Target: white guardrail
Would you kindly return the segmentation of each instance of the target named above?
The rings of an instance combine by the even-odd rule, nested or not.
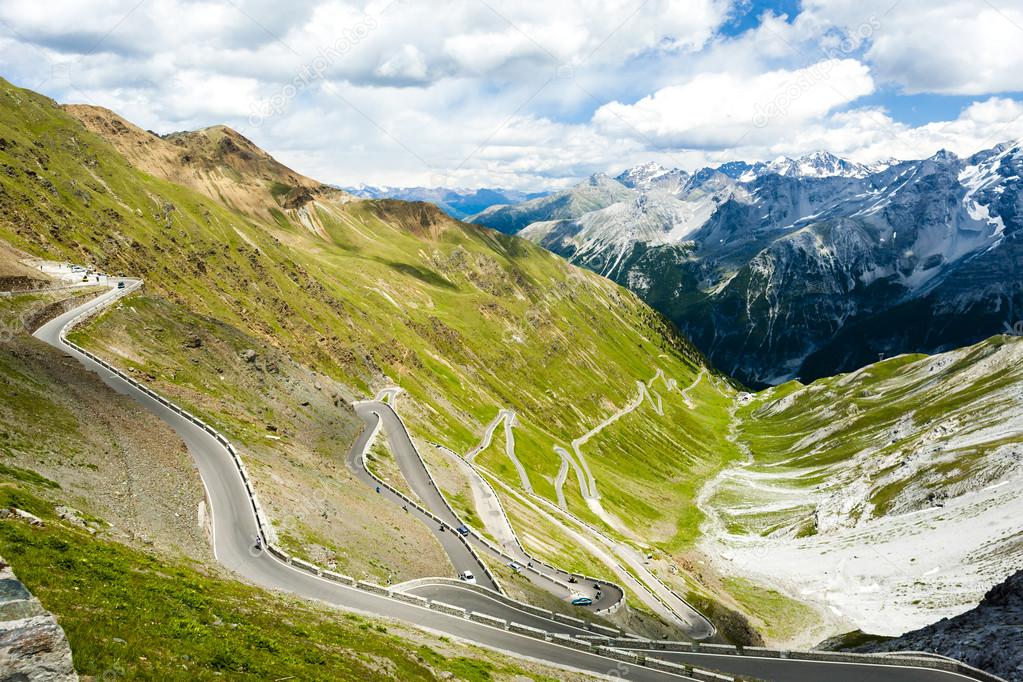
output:
[[[521,602],[503,595],[497,594],[478,585],[473,585],[449,578],[423,578],[410,580],[395,586],[395,590],[407,592],[421,586],[446,585],[454,586],[478,593],[505,605],[535,616],[558,622],[591,632],[593,636],[619,638],[628,638],[632,637],[620,629],[605,626]]]
[[[512,536],[516,546],[522,554],[531,560],[553,571],[571,576],[577,576],[585,581],[593,583],[598,582],[613,586],[620,591],[621,598],[613,604],[603,609],[593,611],[598,615],[611,615],[625,605],[625,591],[623,587],[614,582],[580,573],[574,573],[559,568],[532,555],[524,548],[517,534],[512,529]],[[473,469],[478,477],[489,490],[496,501],[507,526],[513,529],[510,518],[505,510],[502,500],[488,480],[478,470],[483,468],[461,457],[451,449],[434,441],[426,440],[429,444],[447,451]],[[469,526],[475,537],[502,556],[512,559],[479,532]],[[534,573],[565,587],[571,590],[571,584],[546,575],[534,569]],[[526,569],[531,570],[527,564]],[[488,469],[483,469],[492,474]]]
[[[601,538],[606,543],[612,545],[621,544],[570,511],[559,507],[548,500],[536,494],[523,491],[523,495],[527,496],[541,504],[550,508],[556,513],[566,516],[582,527]],[[707,624],[711,631],[709,638],[717,635],[717,629],[713,622],[654,573],[648,570],[647,574],[667,592],[684,604]],[[612,557],[619,570],[627,573],[651,596],[674,614],[676,610],[666,603],[665,599],[652,590],[643,580],[635,575],[635,571],[631,570]],[[507,485],[492,471],[480,465],[474,465],[491,475],[503,485]],[[683,618],[676,613],[677,618]]]
[[[914,667],[957,672],[982,682],[1005,682],[1000,678],[957,661],[828,652],[784,651],[754,648],[743,649],[724,645],[690,644],[625,637],[596,637],[588,634],[585,639],[552,633],[410,594],[330,571],[290,555],[270,541],[270,526],[260,505],[245,465],[234,446],[219,432],[204,421],[178,406],[111,364],[67,338],[67,333],[76,325],[143,286],[142,280],[134,280],[132,284],[119,291],[102,305],[86,311],[69,320],[59,332],[60,342],[86,357],[206,432],[220,443],[231,456],[243,481],[262,538],[268,552],[295,569],[328,579],[339,584],[418,606],[571,648],[586,651],[612,659],[710,682],[738,682],[747,678],[721,674],[697,667],[660,660],[650,655],[658,651],[687,651],[820,661],[901,664]],[[440,519],[389,485],[390,490],[441,524]],[[528,613],[537,608],[501,595],[501,599]],[[378,418],[374,431],[367,443],[371,442],[382,425],[382,418]],[[567,616],[559,618],[554,619],[570,623]],[[432,582],[443,584],[443,579]]]
[[[366,455],[370,446],[382,426],[383,417],[377,413],[377,422],[365,448],[360,455],[364,469],[373,480],[393,494],[397,496],[406,504],[413,506],[416,510],[425,515],[440,527],[446,528],[450,532],[460,541],[483,569],[486,575],[497,588],[498,593],[503,595],[504,591],[500,582],[463,536],[453,527],[424,506],[415,501],[398,489],[376,475],[369,467]],[[458,518],[438,488],[427,470],[428,479],[454,517]],[[417,456],[422,459],[403,424],[399,418],[403,429],[412,444]],[[359,401],[355,404],[370,402],[375,401]]]
[[[200,418],[183,409],[103,359],[68,339],[67,334],[75,326],[143,286],[142,280],[135,280],[123,290],[112,289],[117,293],[101,306],[85,311],[68,321],[61,329],[58,335],[61,343],[88,358],[119,378],[205,431],[220,443],[231,456],[243,481],[257,524],[258,531],[268,552],[292,567],[346,586],[433,610],[546,641],[651,668],[716,682],[739,682],[737,678],[672,663],[596,645],[587,640],[556,634],[486,615],[473,612],[441,602],[430,600],[330,571],[290,555],[271,541],[272,528],[265,516],[243,461],[234,446],[219,432]],[[444,523],[431,512],[384,482],[379,481],[394,493],[439,523]],[[533,606],[500,596],[528,614]],[[367,444],[372,442],[382,425],[382,418],[379,417]],[[635,645],[637,640],[626,639]],[[468,548],[468,543],[457,534]],[[370,472],[374,480],[380,480]]]

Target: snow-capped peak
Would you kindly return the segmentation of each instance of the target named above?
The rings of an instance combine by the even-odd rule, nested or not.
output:
[[[675,168],[669,169],[655,162],[649,162],[632,168],[627,169],[615,177],[617,181],[628,187],[641,190],[662,189],[673,193],[689,176],[685,171]]]
[[[928,159],[929,160],[941,163],[955,162],[959,160],[959,157],[954,153],[946,149],[941,149]]]
[[[765,170],[779,175],[799,177],[864,177],[871,173],[871,169],[866,166],[837,156],[826,151],[817,151],[795,159],[784,156],[780,156],[768,164]]]
[[[879,173],[888,169],[889,168],[902,162],[902,161],[893,157],[888,158],[865,164],[865,166],[871,174],[875,173]]]

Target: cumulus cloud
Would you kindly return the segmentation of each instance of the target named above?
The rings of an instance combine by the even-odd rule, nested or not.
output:
[[[1023,90],[1023,8],[1019,3],[935,2],[928,0],[902,0],[894,4],[889,0],[805,0],[804,5],[805,17],[820,26],[832,26],[855,35],[865,22],[876,21],[878,26],[865,37],[865,57],[878,79],[898,85],[906,93],[935,93],[973,95],[1019,91]]]
[[[966,106],[955,119],[934,121],[918,126],[910,126],[896,121],[883,108],[871,107],[854,108],[809,122],[764,144],[746,140],[734,147],[703,153],[695,165],[713,165],[732,160],[770,160],[781,155],[793,157],[822,149],[863,163],[892,158],[905,159],[927,158],[943,148],[964,157],[1000,143],[1023,138],[1023,103],[1009,98],[993,97]]]
[[[614,102],[604,105],[594,113],[593,122],[598,128],[610,134],[625,136],[635,135],[660,147],[693,147],[700,148],[726,146],[746,139],[757,140],[769,139],[873,92],[874,84],[867,67],[855,60],[823,60],[803,69],[770,71],[750,78],[727,73],[708,73],[698,75],[686,83],[666,87],[630,105]]]
[[[400,0],[146,0],[74,1],[7,0],[0,4],[0,46],[6,78],[64,101],[83,101],[113,108],[145,128],[166,131],[228,123],[300,171],[336,183],[497,185],[532,188],[565,184],[587,174],[648,160],[688,167],[735,158],[762,159],[821,147],[856,157],[926,154],[941,146],[960,151],[1021,134],[1013,118],[1019,116],[1021,41],[1013,39],[1019,10],[977,6],[971,1],[805,0],[797,16],[780,15],[740,0],[458,0],[411,2]],[[958,118],[910,127],[891,117],[884,98],[904,91],[976,94]],[[737,36],[721,35],[720,26],[746,4],[757,17],[754,27]]]

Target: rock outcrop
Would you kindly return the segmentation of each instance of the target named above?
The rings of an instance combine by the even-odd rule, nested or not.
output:
[[[1019,571],[991,589],[977,607],[954,618],[946,619],[891,640],[860,646],[853,650],[861,652],[925,651],[947,656],[1002,677],[1010,682],[1023,682],[1023,571]]]
[[[40,603],[16,577],[8,564],[0,556],[0,679],[24,682],[67,682],[79,680],[72,664],[72,653],[65,634],[53,615],[45,610]]]

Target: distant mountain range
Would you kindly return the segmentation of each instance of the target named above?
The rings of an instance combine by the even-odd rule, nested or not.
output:
[[[508,233],[518,233],[571,260],[626,285],[682,328],[720,368],[757,387],[794,378],[812,379],[859,367],[884,355],[910,351],[935,352],[969,344],[993,334],[1023,327],[1021,294],[1023,209],[1020,193],[1023,158],[1019,144],[1002,144],[964,159],[944,150],[927,159],[861,164],[821,151],[796,159],[782,157],[768,163],[733,162],[692,172],[647,163],[612,177],[598,174],[570,189],[508,206],[491,206],[469,219]]]
[[[546,195],[546,192],[527,193],[514,190],[482,188],[476,189],[453,189],[441,187],[378,187],[366,185],[343,188],[349,193],[359,198],[374,199],[390,198],[408,201],[422,201],[435,204],[449,215],[457,219],[463,219],[480,212],[494,205],[503,205],[535,199]]]

